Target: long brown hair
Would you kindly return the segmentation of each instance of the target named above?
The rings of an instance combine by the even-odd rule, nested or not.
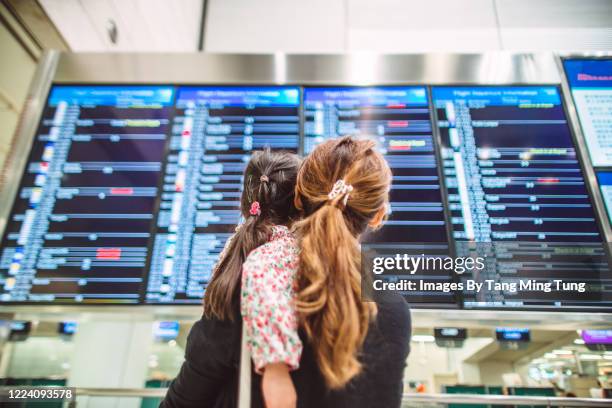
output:
[[[285,152],[272,152],[268,149],[253,154],[244,171],[243,191],[240,203],[241,213],[245,221],[237,230],[224,252],[216,267],[211,280],[206,289],[204,300],[204,316],[212,318],[233,320],[238,304],[242,265],[251,251],[267,242],[271,234],[272,225],[289,225],[297,213],[293,203],[297,173],[301,162],[297,155]],[[251,207],[256,200],[259,204],[260,215],[250,215]]]
[[[319,366],[329,388],[340,388],[361,371],[361,365],[357,358],[366,336],[370,322],[376,313],[375,303],[362,301],[361,294],[359,237],[366,229],[368,225],[388,203],[391,173],[386,161],[376,149],[373,141],[345,137],[320,144],[304,161],[298,175],[296,187],[296,207],[303,212],[304,218],[294,225],[300,244],[300,268],[297,280],[297,308],[304,328],[314,349]],[[331,198],[329,194],[340,179],[350,190]]]

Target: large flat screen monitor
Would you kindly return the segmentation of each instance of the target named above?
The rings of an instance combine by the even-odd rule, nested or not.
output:
[[[299,143],[299,115],[300,93],[298,87],[213,87],[135,86],[74,86],[54,85],[50,91],[0,247],[0,302],[45,302],[87,304],[130,304],[145,301],[153,303],[200,303],[214,263],[231,229],[239,220],[238,204],[242,171],[251,151],[268,146],[297,152]]]
[[[51,90],[24,171],[2,241],[0,264],[0,301],[5,302],[115,303],[139,303],[141,289],[146,278],[146,264],[167,136],[171,123],[175,88],[164,86],[54,86]]]
[[[558,308],[592,308],[596,310],[612,306],[612,294],[603,283],[612,277],[596,216],[558,89],[554,86],[491,86],[463,87],[433,87],[433,96],[441,138],[445,181],[448,193],[453,233],[458,254],[472,250],[481,251],[486,255],[486,269],[477,276],[462,275],[462,281],[475,278],[485,285],[487,290],[464,292],[465,308],[529,308],[554,310]],[[559,287],[554,279],[571,285]]]
[[[593,166],[598,167],[612,166],[612,59],[567,59],[563,61],[568,82],[577,112]]]
[[[316,145],[328,139],[348,135],[374,140],[385,155],[393,174],[390,198],[390,215],[382,229],[365,237],[366,244],[382,253],[386,251],[433,255],[448,255],[448,239],[442,194],[440,186],[437,152],[432,131],[431,112],[427,88],[423,86],[391,87],[307,87],[304,91],[304,151],[307,155]],[[404,293],[413,304],[437,304],[456,305],[453,292],[412,291]],[[446,272],[429,271],[416,275],[411,275],[411,279],[442,283],[449,282],[454,278]]]
[[[252,151],[268,147],[297,153],[299,144],[300,90],[295,87],[180,87],[177,94],[175,114],[163,174],[159,206],[145,298],[146,303],[199,304],[221,250],[240,218],[239,203],[242,185],[242,174]]]

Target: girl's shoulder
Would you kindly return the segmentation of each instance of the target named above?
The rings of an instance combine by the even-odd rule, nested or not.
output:
[[[293,267],[297,268],[297,264],[299,256],[298,243],[294,235],[287,227],[278,225],[272,227],[272,234],[269,241],[250,252],[244,264],[251,263],[256,263],[260,265],[268,263],[282,264],[288,267]]]

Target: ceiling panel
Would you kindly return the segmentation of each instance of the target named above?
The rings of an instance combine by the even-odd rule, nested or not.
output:
[[[580,28],[612,27],[612,1],[608,0],[495,0],[499,18],[499,23],[501,28],[523,27],[528,28],[553,28],[557,27]]]
[[[348,49],[399,53],[422,52],[474,52],[488,50],[498,50],[500,46],[492,0],[472,0],[468,1],[448,0],[436,0],[425,2],[418,2],[398,0],[348,0],[347,20],[348,28]]]
[[[496,28],[496,23],[492,0],[440,0],[418,1],[394,0],[347,0],[348,28],[362,30],[443,30],[464,29],[471,30],[483,28]]]
[[[246,0],[214,0],[209,3],[207,14],[207,26],[205,38],[205,50],[213,52],[260,53],[273,53],[279,51],[289,53],[319,53],[342,52],[345,48],[345,9],[343,0],[260,0],[256,1]]]
[[[73,51],[141,51],[176,52],[197,50],[203,1],[198,0],[40,0],[41,4],[70,46]],[[119,31],[116,44],[111,42],[108,33],[109,22],[113,21]]]
[[[106,46],[103,38],[99,36],[83,7],[79,0],[40,0],[41,5],[47,14],[54,23],[72,50],[79,51],[97,51],[105,50]]]
[[[552,50],[559,51],[583,51],[612,50],[612,28],[554,28],[504,28],[500,32],[504,50],[519,51],[548,51]]]
[[[351,28],[348,34],[348,49],[352,51],[374,51],[384,53],[446,52],[462,52],[466,53],[495,50],[499,50],[500,46],[497,29],[493,28],[450,30],[446,29],[406,30],[355,29]]]
[[[401,0],[227,0],[208,0],[207,21],[204,50],[211,52],[259,53],[335,53],[349,51],[366,51],[396,53],[423,52],[476,52],[503,49],[517,51],[563,50],[612,50],[612,0],[432,0],[425,2]],[[38,0],[74,51],[133,51],[188,52],[197,50],[203,0]],[[118,43],[113,45],[108,38],[107,25],[113,19],[119,30]]]
[[[496,0],[498,13],[501,39],[504,49],[516,51],[542,51],[546,50],[571,51],[608,50],[612,49],[612,0]]]

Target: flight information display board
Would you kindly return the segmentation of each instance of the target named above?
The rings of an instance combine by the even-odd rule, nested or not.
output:
[[[299,145],[300,89],[295,87],[182,87],[178,91],[175,115],[165,168],[161,199],[145,299],[146,303],[201,303],[205,287],[211,277],[213,268],[224,245],[240,218],[239,203],[242,185],[242,174],[252,151],[268,147],[297,153]]]
[[[464,293],[464,306],[468,308],[489,307],[519,307],[542,308],[569,307],[612,307],[612,293],[601,283],[611,278],[599,228],[558,91],[554,86],[483,87],[434,87],[432,92],[441,136],[444,171],[455,240],[484,243],[488,254],[486,273],[481,273],[478,279],[504,283],[531,282],[535,284],[513,292],[506,285],[487,291]],[[568,283],[587,282],[588,288],[583,292],[533,289],[536,283],[549,283],[556,278]],[[470,249],[457,242],[457,252]]]
[[[358,87],[304,88],[304,153],[308,154],[318,144],[327,139],[348,135],[371,138],[376,141],[388,162],[393,173],[390,202],[390,214],[383,229],[367,236],[365,242],[371,247],[387,247],[396,253],[400,248],[407,252],[443,256],[448,254],[448,240],[435,146],[432,131],[430,106],[426,87],[422,86],[407,87]],[[405,293],[411,302],[423,304],[457,304],[453,294],[429,291]],[[429,282],[450,282],[453,278],[446,272],[430,271],[421,275],[412,275],[411,279],[422,279]]]
[[[219,254],[240,218],[239,203],[244,168],[253,151],[268,147],[307,154],[325,139],[348,135],[369,138],[377,142],[393,172],[389,218],[383,229],[366,235],[363,246],[387,254],[401,252],[429,256],[466,255],[485,250],[487,268],[480,276],[431,270],[410,277],[440,284],[461,282],[473,278],[509,284],[517,281],[587,283],[586,291],[546,291],[529,288],[515,292],[503,288],[478,292],[409,291],[404,294],[413,305],[474,308],[593,309],[600,311],[612,307],[612,293],[604,284],[612,278],[604,244],[557,86],[433,86],[430,103],[426,86],[342,87],[306,87],[288,86],[179,86],[53,85],[49,94],[0,245],[0,302],[87,304],[200,304]],[[606,93],[592,93],[590,81],[602,72],[583,69],[589,76],[576,75],[583,87],[572,86],[574,99],[582,98],[595,129],[596,149],[605,154],[609,112],[605,110]],[[608,211],[612,215],[612,169],[600,168],[596,173]],[[436,118],[437,130],[432,127],[432,117]]]
[[[601,194],[605,204],[608,216],[608,222],[612,223],[612,171],[597,171],[597,177]]]
[[[612,59],[568,59],[563,62],[566,74],[590,156],[592,164],[596,167],[605,166],[612,166]]]
[[[170,126],[174,88],[162,86],[54,86],[51,91],[38,128],[13,208],[7,223],[0,255],[0,302],[119,303],[138,303],[146,274],[145,265],[167,136]]]

